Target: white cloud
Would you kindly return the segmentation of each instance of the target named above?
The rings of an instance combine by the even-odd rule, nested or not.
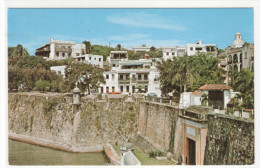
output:
[[[153,28],[162,29],[166,29],[180,31],[184,31],[187,29],[177,23],[172,19],[166,18],[156,14],[152,14],[143,12],[139,12],[137,13],[122,13],[113,15],[106,17],[107,21],[118,24],[123,25],[131,26],[136,27]]]

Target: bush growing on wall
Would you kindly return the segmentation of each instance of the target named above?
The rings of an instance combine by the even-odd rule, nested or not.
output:
[[[49,82],[44,80],[38,80],[37,82],[36,80],[35,86],[36,90],[43,92],[46,92],[50,90],[51,86]]]

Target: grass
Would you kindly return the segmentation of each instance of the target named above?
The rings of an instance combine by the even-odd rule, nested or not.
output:
[[[142,150],[135,146],[134,145],[135,155],[138,158],[142,165],[175,165],[174,163],[167,159],[165,160],[158,160],[155,158],[151,158],[148,156],[150,155],[143,152],[142,151]],[[117,146],[113,145],[113,147],[119,155],[120,157],[120,146]]]

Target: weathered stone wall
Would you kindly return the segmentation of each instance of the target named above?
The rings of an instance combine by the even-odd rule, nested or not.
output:
[[[156,149],[158,150],[174,152],[175,147],[174,146],[174,141],[179,141],[178,139],[175,140],[175,136],[177,129],[178,114],[179,110],[175,107],[152,102],[148,102],[144,101],[140,103],[140,108],[138,124],[138,131],[139,135],[138,135],[135,143],[146,152],[149,152]],[[154,146],[148,148],[147,145],[149,145],[151,144]]]
[[[254,122],[249,119],[245,119],[223,115],[212,114],[208,116],[209,119],[207,136],[206,143],[206,147],[204,163],[206,165],[237,165],[254,164],[254,141],[255,143],[254,134]]]
[[[9,132],[53,141],[71,145],[77,147],[91,147],[103,144],[107,142],[112,144],[124,142],[126,137],[131,138],[137,133],[137,122],[139,107],[136,106],[136,102],[119,99],[112,99],[108,101],[101,100],[97,101],[90,101],[83,98],[81,106],[78,109],[72,106],[72,98],[61,94],[50,94],[16,93],[10,93],[8,102],[8,120]]]

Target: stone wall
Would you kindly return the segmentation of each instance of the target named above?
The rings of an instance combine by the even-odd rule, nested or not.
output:
[[[255,143],[254,134],[254,124],[253,120],[234,117],[223,115],[213,114],[209,114],[208,119],[209,117],[208,129],[206,141],[206,147],[204,163],[206,165],[237,165],[254,164],[254,141]]]
[[[176,137],[176,133],[182,133],[181,128],[182,130],[181,123],[179,126],[176,124],[181,122],[178,117],[179,109],[173,106],[157,103],[144,101],[140,103],[140,109],[138,123],[138,133],[135,144],[136,144],[143,150],[148,153],[154,150],[169,151],[173,153],[177,153],[180,154],[182,149],[175,145],[181,143],[181,135]]]
[[[136,102],[129,100],[125,100],[114,98],[108,101],[102,100],[94,101],[82,98],[82,104],[77,108],[72,106],[72,97],[61,94],[50,94],[28,93],[9,93],[8,99],[8,125],[9,133],[19,134],[66,144],[77,147],[88,147],[99,146],[105,143],[110,143],[112,144],[124,142],[126,137],[131,138],[136,135],[137,129],[137,122],[139,107],[136,106]]]

